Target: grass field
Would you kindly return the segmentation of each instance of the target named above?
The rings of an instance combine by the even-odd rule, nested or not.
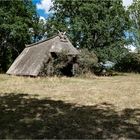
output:
[[[37,78],[17,77],[5,75],[0,75],[0,93],[19,93],[32,94],[32,95],[36,94],[40,96],[41,97],[48,97],[54,100],[61,100],[65,102],[73,103],[81,105],[92,105],[99,104],[105,102],[112,104],[116,107],[116,109],[132,108],[139,107],[140,109],[140,75],[136,74],[128,74],[123,76],[109,77],[95,77],[88,79],[87,77],[86,79],[82,78],[56,78],[58,77],[50,78]]]
[[[4,75],[0,74],[0,124],[2,124],[0,130],[0,138],[87,138],[140,138],[140,74],[124,74],[123,76],[107,77],[101,77],[81,78],[65,78],[67,77],[60,78],[56,77],[48,78],[38,78],[20,77]]]

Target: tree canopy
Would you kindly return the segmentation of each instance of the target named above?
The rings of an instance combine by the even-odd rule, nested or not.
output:
[[[106,0],[108,1],[92,0],[87,1],[83,0],[73,0],[75,1],[65,0],[61,1],[57,0],[53,0],[54,5],[51,10],[55,13],[50,18],[47,24],[49,32],[48,34],[51,35],[58,30],[66,31],[67,33],[70,37],[74,45],[79,47],[82,48],[87,48],[90,50],[95,50],[99,55],[100,50],[105,52],[106,48],[110,50],[106,51],[107,55],[105,57],[101,57],[101,59],[118,59],[111,56],[116,56],[116,53],[120,54],[121,54],[123,47],[127,42],[126,38],[125,33],[130,27],[129,14],[125,9],[122,4],[122,0]],[[114,52],[115,50],[116,52],[115,54]]]
[[[133,42],[133,44],[136,48],[137,47],[138,50],[140,50],[140,1],[138,0],[134,0],[132,5],[129,7],[130,17],[132,22],[132,26],[130,32],[130,34],[131,32],[130,37]]]
[[[35,6],[33,5],[31,1],[27,0],[20,0],[20,1],[11,0],[9,1],[0,1],[0,68],[2,71],[6,71],[10,64],[17,56],[23,49],[25,46],[25,44],[30,42],[30,34],[29,29],[34,27],[34,24],[37,17]]]

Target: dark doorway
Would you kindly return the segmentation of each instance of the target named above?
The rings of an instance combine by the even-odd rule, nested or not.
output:
[[[72,68],[73,70],[73,64],[72,63],[68,63],[64,68],[63,67],[61,71],[64,76],[72,77],[73,75]]]

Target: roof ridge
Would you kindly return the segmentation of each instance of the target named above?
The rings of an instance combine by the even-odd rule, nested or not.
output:
[[[54,38],[58,36],[58,34],[56,34],[46,39],[42,40],[39,41],[31,44],[25,44],[26,48],[39,44],[49,40]]]

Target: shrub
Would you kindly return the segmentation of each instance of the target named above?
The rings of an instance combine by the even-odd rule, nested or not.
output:
[[[98,63],[98,59],[95,53],[92,51],[91,52],[87,49],[82,49],[81,51],[80,49],[80,54],[77,61],[79,66],[79,74],[84,74],[90,72],[90,73],[94,73],[95,72],[95,68],[96,68],[98,64],[96,63]]]
[[[121,59],[115,66],[115,69],[122,72],[136,72],[140,73],[140,53],[130,53],[128,54]]]
[[[62,53],[58,53],[56,58],[53,58],[53,63],[54,71],[54,75],[57,75],[62,76],[60,75],[72,76],[73,74],[72,72],[72,68],[73,60],[75,56],[69,55],[65,55],[68,53],[66,52],[60,52]]]
[[[111,46],[110,47],[96,48],[94,49],[96,54],[99,59],[100,62],[104,62],[108,61],[115,62],[116,64],[116,62],[121,60],[122,57],[128,53],[128,49],[124,48],[125,47],[113,46],[115,47]]]
[[[90,52],[86,49],[82,49],[81,51],[80,49],[80,54],[77,56],[69,55],[65,55],[67,54],[66,52],[58,53],[57,52],[56,56],[52,56],[47,62],[45,62],[43,67],[42,68],[42,72],[39,74],[42,76],[50,75],[51,76],[55,75],[59,76],[63,75],[70,76],[76,76],[81,75],[87,73],[94,73],[95,68],[97,67],[98,59],[95,53],[94,52]]]
[[[42,68],[40,75],[43,76],[47,76],[45,75],[50,76],[56,75],[58,76],[65,75],[70,76],[72,75],[71,71],[72,73],[70,66],[72,67],[72,63],[74,58],[74,56],[67,55],[66,56],[67,52],[63,52],[59,53],[53,53],[47,62],[46,60]]]

